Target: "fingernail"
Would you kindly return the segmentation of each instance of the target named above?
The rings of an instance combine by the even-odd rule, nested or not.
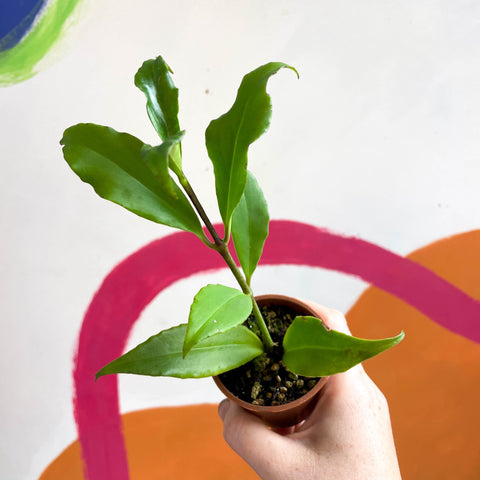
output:
[[[219,415],[222,420],[223,421],[226,414],[228,410],[230,404],[228,400],[229,399],[225,399],[221,401],[218,407],[218,411]]]

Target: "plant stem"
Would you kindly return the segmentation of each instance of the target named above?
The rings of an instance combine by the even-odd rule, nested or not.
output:
[[[253,313],[257,322],[257,324],[261,332],[262,338],[267,351],[272,351],[274,344],[262,315],[254,297],[253,291],[246,281],[236,264],[230,253],[226,244],[222,240],[222,244],[221,248],[217,250],[222,256],[232,272],[244,293],[249,295],[252,301]]]
[[[192,203],[213,239],[215,243],[208,242],[207,245],[218,252],[224,259],[244,293],[250,296],[253,308],[252,312],[254,315],[258,326],[260,330],[265,348],[270,352],[273,348],[274,344],[262,315],[254,297],[253,291],[235,262],[229,251],[227,243],[221,239],[213,226],[186,177],[183,175],[178,175],[180,183],[189,197]]]

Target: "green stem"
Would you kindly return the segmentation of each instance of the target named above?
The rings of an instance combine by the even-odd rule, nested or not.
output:
[[[221,239],[213,226],[186,177],[183,174],[178,176],[180,183],[189,197],[192,203],[213,239],[215,243],[208,242],[207,246],[217,251],[224,259],[244,293],[250,296],[253,308],[252,312],[254,315],[262,336],[263,342],[267,351],[272,351],[274,344],[262,315],[254,297],[253,291],[235,262],[229,251],[227,243]]]
[[[229,225],[225,225],[225,229],[223,242],[227,244],[228,244],[230,240],[231,230],[231,224],[227,224]]]
[[[210,248],[215,248],[215,246],[220,246],[221,243],[223,243],[221,239],[212,224],[191,186],[186,177],[183,174],[178,176],[180,183],[189,197],[194,207],[214,240],[214,244],[209,244]]]
[[[222,245],[220,249],[217,250],[222,256],[232,272],[240,286],[245,294],[249,295],[252,301],[252,305],[253,309],[252,312],[254,315],[261,333],[264,344],[267,351],[271,351],[274,347],[274,343],[272,339],[254,296],[253,292],[231,255],[226,244],[222,240]]]
[[[252,292],[250,295],[251,296],[253,309],[252,311],[255,317],[257,324],[260,329],[263,341],[267,352],[271,352],[275,344],[272,339],[270,333],[262,315]]]

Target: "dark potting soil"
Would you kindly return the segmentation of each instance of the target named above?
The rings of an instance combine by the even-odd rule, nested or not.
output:
[[[272,338],[276,345],[271,353],[265,353],[244,365],[233,370],[224,373],[219,376],[224,385],[237,397],[252,404],[270,406],[283,405],[303,396],[317,384],[319,378],[305,377],[294,374],[287,369],[281,360],[283,355],[282,341],[288,327],[298,314],[291,308],[284,306],[266,306],[260,308]],[[251,315],[244,324],[260,336],[254,317]]]

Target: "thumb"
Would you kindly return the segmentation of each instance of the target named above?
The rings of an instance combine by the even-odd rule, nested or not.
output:
[[[239,455],[263,478],[265,463],[265,457],[276,458],[281,458],[286,447],[287,438],[280,435],[272,431],[264,424],[262,420],[246,411],[234,403],[226,399],[220,403],[218,411],[221,418],[224,423],[223,435],[225,440],[234,451]],[[268,452],[265,450],[268,445]]]

